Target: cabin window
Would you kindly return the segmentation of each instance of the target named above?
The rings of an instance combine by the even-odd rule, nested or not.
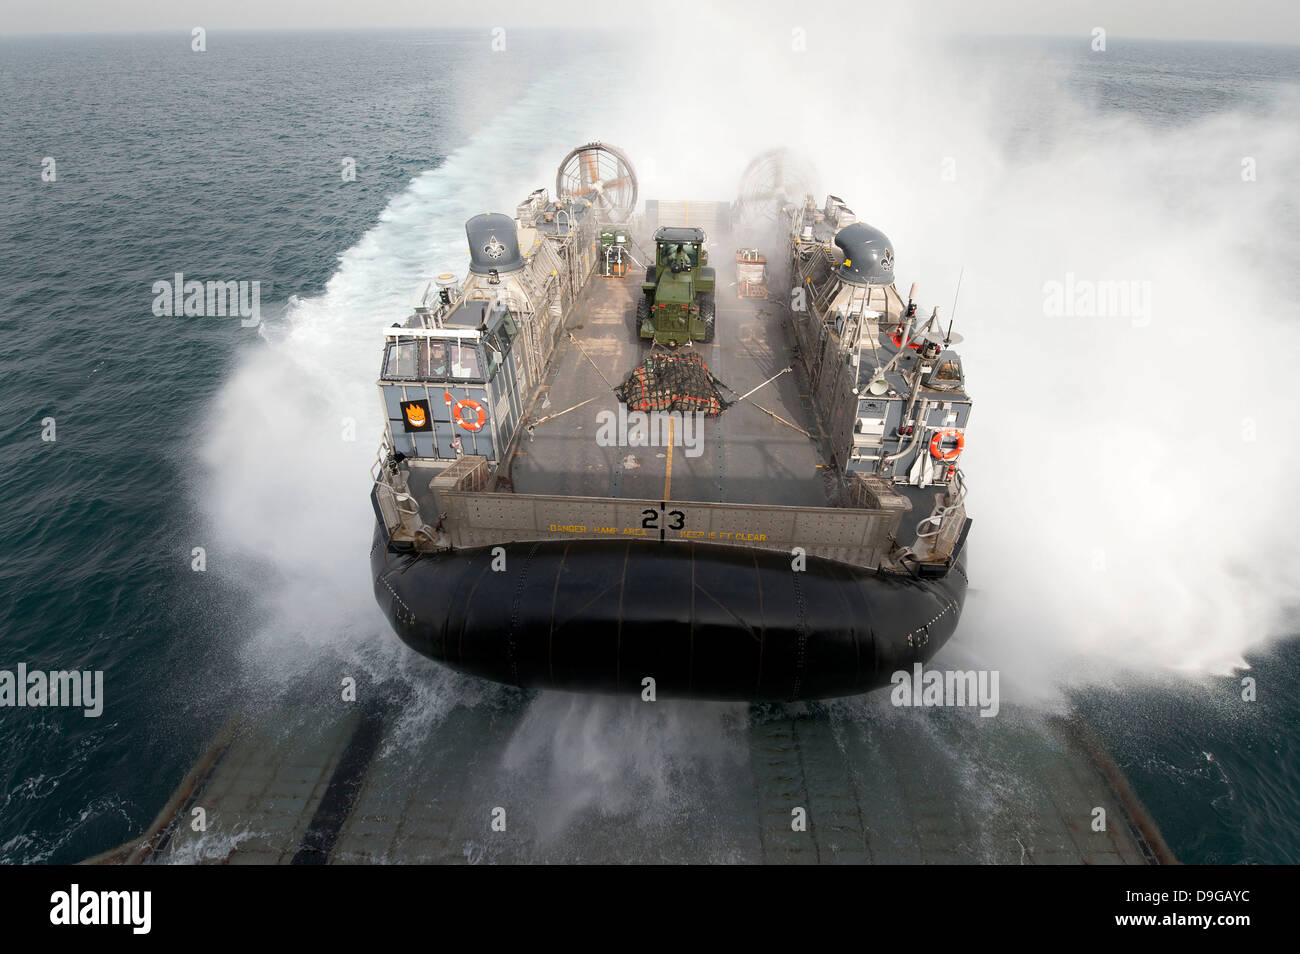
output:
[[[426,379],[438,380],[446,377],[448,363],[447,348],[445,342],[434,340],[426,340],[424,344],[422,369],[423,375]]]
[[[421,342],[413,341],[393,341],[388,344],[384,367],[383,377],[387,379],[415,379],[418,375],[419,346]]]
[[[455,379],[483,379],[483,375],[477,347],[473,345],[460,343],[449,343],[447,346],[450,357],[450,376]]]
[[[502,350],[495,335],[489,334],[483,338],[488,366],[488,378],[493,377],[504,362]]]
[[[487,348],[490,357],[494,350],[502,355],[508,354],[511,349],[512,338],[508,333],[503,323],[493,331],[485,334],[482,340]]]
[[[442,341],[425,339],[390,342],[387,347],[383,373],[383,377],[388,380],[440,380],[448,377],[449,363],[448,345]],[[478,362],[471,359],[473,368],[478,368]]]
[[[679,258],[683,259],[690,268],[694,268],[698,263],[699,247],[691,243],[677,243],[665,242],[660,247],[660,257],[659,266],[669,267]]]

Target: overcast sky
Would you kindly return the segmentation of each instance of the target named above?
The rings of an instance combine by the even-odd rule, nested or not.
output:
[[[609,0],[375,0],[0,0],[0,33],[70,33],[208,28],[269,29],[337,29],[423,27],[545,27],[597,25],[621,12],[630,26],[653,14],[689,18],[692,3],[685,0],[652,0],[620,4]],[[947,31],[1001,34],[1078,35],[1101,25],[1113,36],[1300,43],[1300,0],[887,0],[856,0],[860,8],[878,6],[885,21],[902,6],[933,8],[926,21]],[[828,5],[832,0],[751,0],[736,7],[747,20],[760,16],[797,25],[801,10]],[[733,0],[696,0],[700,5],[723,6]]]

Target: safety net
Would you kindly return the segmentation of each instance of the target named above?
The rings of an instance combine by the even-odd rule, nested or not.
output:
[[[631,373],[625,382],[615,390],[615,395],[633,411],[702,412],[709,417],[716,417],[730,405],[722,397],[716,381],[699,355],[694,353],[672,353],[655,351],[651,353]]]

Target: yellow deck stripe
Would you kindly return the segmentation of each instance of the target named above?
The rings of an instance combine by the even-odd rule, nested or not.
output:
[[[667,450],[667,463],[663,498],[666,503],[670,499],[671,477],[673,454],[673,448],[675,441],[675,419],[669,416],[670,430],[670,438]]]

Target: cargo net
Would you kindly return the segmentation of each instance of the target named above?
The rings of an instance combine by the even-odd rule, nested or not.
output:
[[[716,417],[730,406],[722,397],[716,380],[698,354],[662,353],[653,351],[615,391],[616,396],[632,411],[701,412],[710,417]]]

